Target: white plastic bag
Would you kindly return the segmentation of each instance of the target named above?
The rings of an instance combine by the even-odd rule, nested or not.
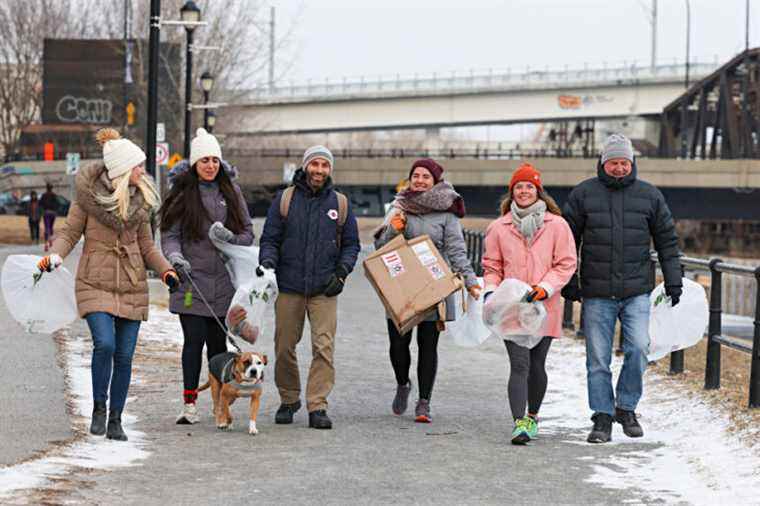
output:
[[[709,323],[709,307],[704,287],[693,281],[683,277],[683,289],[679,304],[673,307],[662,283],[657,286],[650,294],[650,315],[649,328],[650,342],[648,360],[653,361],[661,358],[672,352],[695,345],[702,339]]]
[[[278,289],[274,271],[263,268],[264,276],[257,276],[255,271],[258,266],[259,247],[253,246],[246,246],[234,245],[211,238],[212,242],[225,257],[225,265],[230,275],[232,283],[236,290],[224,321],[231,333],[252,344],[263,334],[264,326],[264,317],[267,306],[273,305],[278,293]],[[234,326],[230,324],[230,313],[242,307],[246,312],[246,319]]]
[[[483,322],[495,335],[503,339],[510,340],[524,347],[531,348],[540,342],[544,336],[543,329],[547,313],[543,303],[539,301],[530,303],[525,302],[525,297],[532,291],[532,287],[526,283],[516,279],[510,278],[502,281],[498,288],[490,295],[483,309]]]
[[[467,293],[467,299],[466,312],[463,311],[462,300],[462,291],[458,290],[455,294],[456,321],[446,322],[446,328],[445,333],[457,346],[466,347],[474,347],[480,345],[492,335],[490,331],[483,322],[483,299],[482,295],[477,301]],[[483,279],[478,277],[479,286],[484,286]]]
[[[50,333],[73,322],[78,316],[75,294],[75,281],[70,271],[62,266],[53,271],[40,274],[37,264],[42,258],[34,255],[9,255],[3,265],[1,279],[2,291],[6,306],[13,318],[21,324],[28,333]]]
[[[264,324],[264,315],[267,307],[275,302],[278,291],[274,271],[264,268],[264,276],[260,277],[256,275],[238,288],[235,293],[231,302],[225,322],[232,333],[240,337],[251,344],[255,343],[259,336],[263,334]],[[246,310],[246,318],[236,326],[230,325],[229,316],[231,312],[241,307]]]

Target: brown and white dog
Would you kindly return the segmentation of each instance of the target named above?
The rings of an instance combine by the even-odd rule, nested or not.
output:
[[[250,406],[249,434],[253,435],[257,434],[256,420],[260,405],[264,375],[264,367],[267,363],[266,355],[253,352],[234,353],[226,352],[214,356],[209,362],[209,381],[198,388],[199,392],[210,387],[213,402],[216,425],[220,430],[228,430],[232,428],[232,417],[230,411],[230,407],[238,397],[251,397]]]

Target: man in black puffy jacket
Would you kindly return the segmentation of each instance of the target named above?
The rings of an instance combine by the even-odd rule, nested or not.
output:
[[[637,179],[633,148],[629,139],[619,134],[613,134],[605,142],[597,169],[597,177],[582,182],[573,189],[563,212],[581,252],[579,272],[563,290],[562,295],[569,300],[583,301],[583,329],[586,338],[588,395],[594,426],[588,437],[588,442],[601,443],[610,441],[613,420],[621,424],[628,437],[641,437],[644,433],[636,418],[635,409],[642,394],[642,380],[647,364],[649,312],[649,294],[653,287],[649,266],[650,247],[653,240],[662,267],[667,293],[673,306],[678,304],[682,289],[678,243],[672,216],[663,195],[655,186]],[[614,394],[610,367],[615,325],[619,317],[624,337],[624,361]]]

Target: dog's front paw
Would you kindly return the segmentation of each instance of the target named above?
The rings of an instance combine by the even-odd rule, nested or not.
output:
[[[227,431],[232,430],[233,426],[232,423],[223,423],[221,424],[217,424],[217,428],[220,430],[222,430]]]
[[[248,431],[250,435],[256,435],[259,433],[258,432],[255,421],[250,421],[249,424],[249,429]]]

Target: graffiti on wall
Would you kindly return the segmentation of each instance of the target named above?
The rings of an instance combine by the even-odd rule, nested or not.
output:
[[[613,97],[602,95],[558,95],[558,104],[561,109],[572,110],[582,109],[583,108],[592,106],[595,104],[609,103],[614,101]]]
[[[81,123],[104,124],[111,124],[112,116],[113,105],[111,101],[106,99],[93,99],[81,97],[75,97],[71,95],[64,95],[58,102],[56,106],[56,115],[59,120],[66,123]]]

